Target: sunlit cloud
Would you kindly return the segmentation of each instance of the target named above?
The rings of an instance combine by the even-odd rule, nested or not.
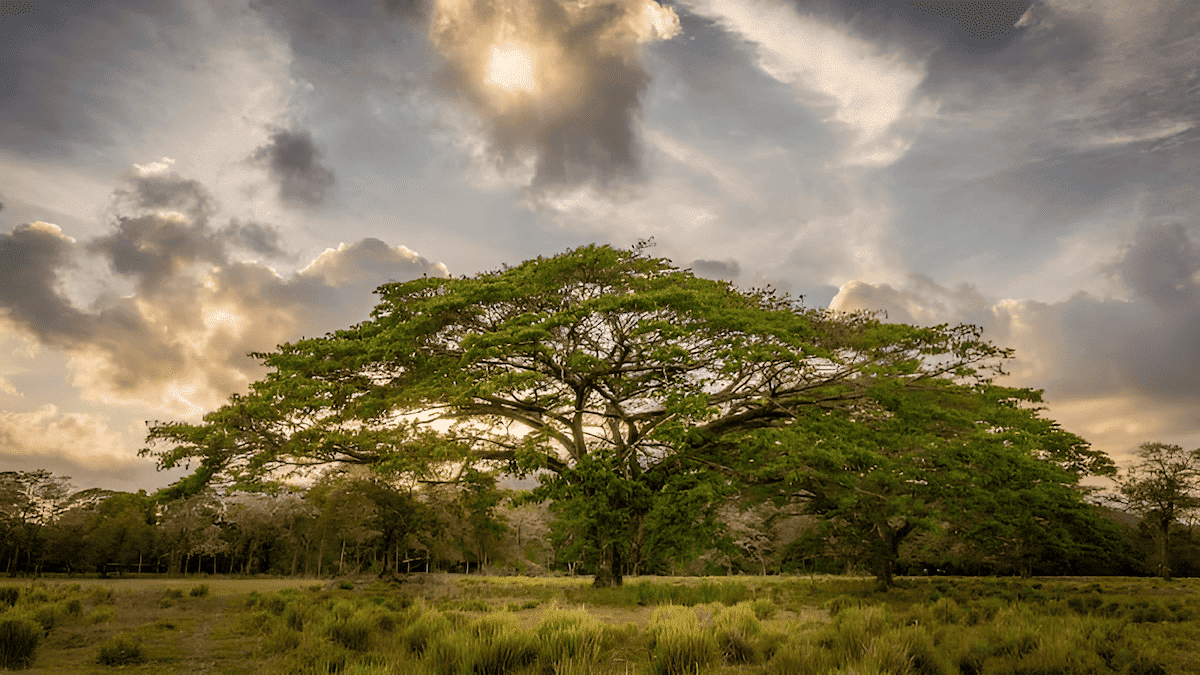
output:
[[[711,18],[743,40],[755,52],[760,69],[780,82],[793,86],[801,104],[822,112],[827,121],[845,126],[851,138],[838,164],[879,168],[893,164],[907,152],[925,121],[937,113],[938,103],[918,96],[917,89],[926,75],[923,66],[908,63],[898,54],[881,53],[880,48],[809,16],[800,15],[792,6],[777,0],[685,0],[685,5],[698,14]]]

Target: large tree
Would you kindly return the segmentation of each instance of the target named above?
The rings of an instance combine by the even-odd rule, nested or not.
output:
[[[463,466],[487,464],[517,473],[539,471],[548,478],[544,495],[574,502],[568,513],[595,564],[597,585],[618,584],[640,546],[651,541],[646,526],[662,521],[706,537],[715,521],[709,512],[722,498],[722,486],[748,475],[754,455],[741,453],[757,432],[811,423],[827,413],[849,420],[888,414],[886,401],[947,384],[982,386],[1010,353],[983,341],[974,326],[917,327],[881,323],[872,314],[845,314],[807,308],[767,290],[740,291],[727,283],[701,279],[648,254],[642,244],[631,250],[589,246],[466,279],[427,278],[384,285],[371,319],[345,330],[280,346],[274,353],[256,354],[272,371],[199,424],[157,423],[151,426],[147,452],[156,456],[162,469],[197,460],[197,471],[174,489],[186,494],[216,477],[244,485],[281,472],[334,463],[366,464],[422,480],[453,480]],[[891,505],[916,519],[924,516],[916,502]],[[660,545],[684,552],[684,543],[659,536]],[[664,500],[687,507],[665,519]]]
[[[1181,446],[1159,443],[1143,443],[1136,452],[1143,461],[1128,468],[1126,474],[1119,484],[1119,490],[1129,508],[1142,515],[1146,523],[1155,529],[1158,546],[1158,573],[1165,579],[1170,579],[1170,527],[1183,515],[1200,507],[1200,449],[1184,450]]]

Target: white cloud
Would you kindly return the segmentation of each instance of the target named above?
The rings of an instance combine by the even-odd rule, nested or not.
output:
[[[98,414],[61,412],[56,406],[48,404],[36,410],[25,412],[0,411],[0,455],[24,455],[65,456],[85,464],[100,465],[110,461],[130,461],[136,457],[136,452],[123,434],[109,430],[107,418]]]
[[[741,201],[761,205],[763,200],[753,184],[735,170],[697,148],[684,143],[655,128],[644,128],[643,135],[650,145],[685,167],[699,174],[706,174],[714,178],[725,191],[728,197]]]
[[[757,55],[760,69],[775,80],[795,87],[800,102],[816,110],[825,110],[826,121],[836,122],[850,129],[854,138],[837,163],[850,166],[887,167],[907,153],[923,120],[937,113],[938,103],[916,97],[915,92],[925,77],[924,68],[905,62],[897,54],[881,54],[876,46],[809,17],[800,15],[794,8],[776,0],[684,0],[693,12],[713,19],[746,42]]]

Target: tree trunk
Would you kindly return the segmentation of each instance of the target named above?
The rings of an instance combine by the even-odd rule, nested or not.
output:
[[[899,556],[899,547],[904,538],[914,530],[915,525],[905,519],[904,525],[893,529],[889,523],[877,524],[876,531],[880,538],[875,569],[876,578],[880,586],[884,588],[890,588],[894,586],[894,568]]]
[[[1169,532],[1171,519],[1164,517],[1160,519],[1160,531],[1161,535],[1160,542],[1160,574],[1162,579],[1167,580],[1171,580],[1169,537]]]
[[[622,571],[623,561],[617,544],[611,544],[602,550],[595,576],[593,586],[597,588],[614,587],[622,586],[623,582]]]

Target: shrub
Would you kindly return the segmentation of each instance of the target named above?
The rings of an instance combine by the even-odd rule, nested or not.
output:
[[[283,614],[287,606],[285,599],[281,596],[276,594],[270,594],[260,598],[257,605],[264,610],[278,616]]]
[[[777,652],[766,665],[765,672],[769,675],[795,675],[799,673],[826,673],[834,671],[836,667],[828,652],[815,648],[809,644],[794,644]]]
[[[773,600],[762,598],[764,599],[757,599],[752,601],[751,606],[756,617],[761,620],[766,620],[772,618],[776,613],[778,609]]]
[[[26,604],[35,605],[45,603],[50,600],[49,594],[44,585],[34,585],[29,588],[24,600]]]
[[[423,655],[429,648],[435,637],[450,632],[450,623],[441,613],[431,612],[418,617],[409,627],[405,639],[405,643],[409,651],[418,655]]]
[[[114,619],[116,613],[114,608],[110,606],[100,606],[94,608],[89,615],[89,620],[94,624],[110,621]]]
[[[95,604],[113,604],[114,602],[112,589],[101,586],[93,586],[88,593],[88,598]]]
[[[173,599],[183,598],[183,593],[182,589],[174,588],[169,588],[164,591],[164,598]]]
[[[759,645],[763,636],[761,626],[751,604],[743,603],[717,612],[713,618],[713,630],[724,661],[728,664],[750,664],[757,663],[763,658],[762,649]]]
[[[553,605],[543,613],[542,618],[534,632],[541,646],[541,660],[551,666],[556,663],[567,661],[574,663],[589,663],[598,662],[607,648],[607,635],[604,625],[597,619],[581,609],[561,609]]]
[[[288,605],[283,613],[284,619],[289,628],[298,631],[303,630],[304,626],[310,619],[310,612],[307,607],[303,607],[298,603],[293,603]]]
[[[712,631],[701,628],[696,613],[680,607],[662,607],[653,613],[650,620],[649,631],[653,660],[653,671],[658,675],[681,675],[685,673],[693,673],[708,666],[717,660],[720,653],[718,643]]]
[[[262,640],[262,653],[269,655],[273,655],[291,651],[297,648],[301,644],[302,634],[298,631],[289,628],[285,628],[274,632]]]
[[[63,609],[65,613],[74,616],[82,616],[82,601],[78,598],[72,598],[63,603]]]
[[[102,665],[115,666],[134,665],[144,663],[146,659],[145,652],[139,641],[127,634],[118,634],[110,639],[100,647],[96,661]]]
[[[342,580],[338,582],[337,587],[342,590],[354,590],[354,585],[352,581],[346,580]]]
[[[192,587],[189,591],[189,595],[192,597],[205,597],[209,595],[210,589],[207,584],[199,584]]]
[[[343,621],[339,621],[331,624],[328,630],[330,639],[334,642],[348,649],[355,651],[366,651],[370,646],[373,624],[369,617],[360,614]]]
[[[831,617],[836,617],[842,611],[849,608],[860,606],[861,602],[854,598],[844,595],[838,595],[824,603],[822,607],[828,611]]]
[[[20,588],[16,586],[4,586],[0,588],[0,604],[11,606],[15,605],[20,597]]]
[[[0,619],[0,668],[11,669],[17,669],[29,667],[34,661],[38,645],[42,632],[40,626],[35,622],[25,617],[10,617]]]
[[[537,660],[539,652],[536,640],[527,632],[510,629],[502,629],[490,635],[483,636],[468,648],[472,671],[475,675],[506,675],[530,664]]]
[[[942,624],[958,624],[962,617],[962,611],[960,605],[952,598],[942,598],[933,604],[930,608],[931,615],[936,622]]]

